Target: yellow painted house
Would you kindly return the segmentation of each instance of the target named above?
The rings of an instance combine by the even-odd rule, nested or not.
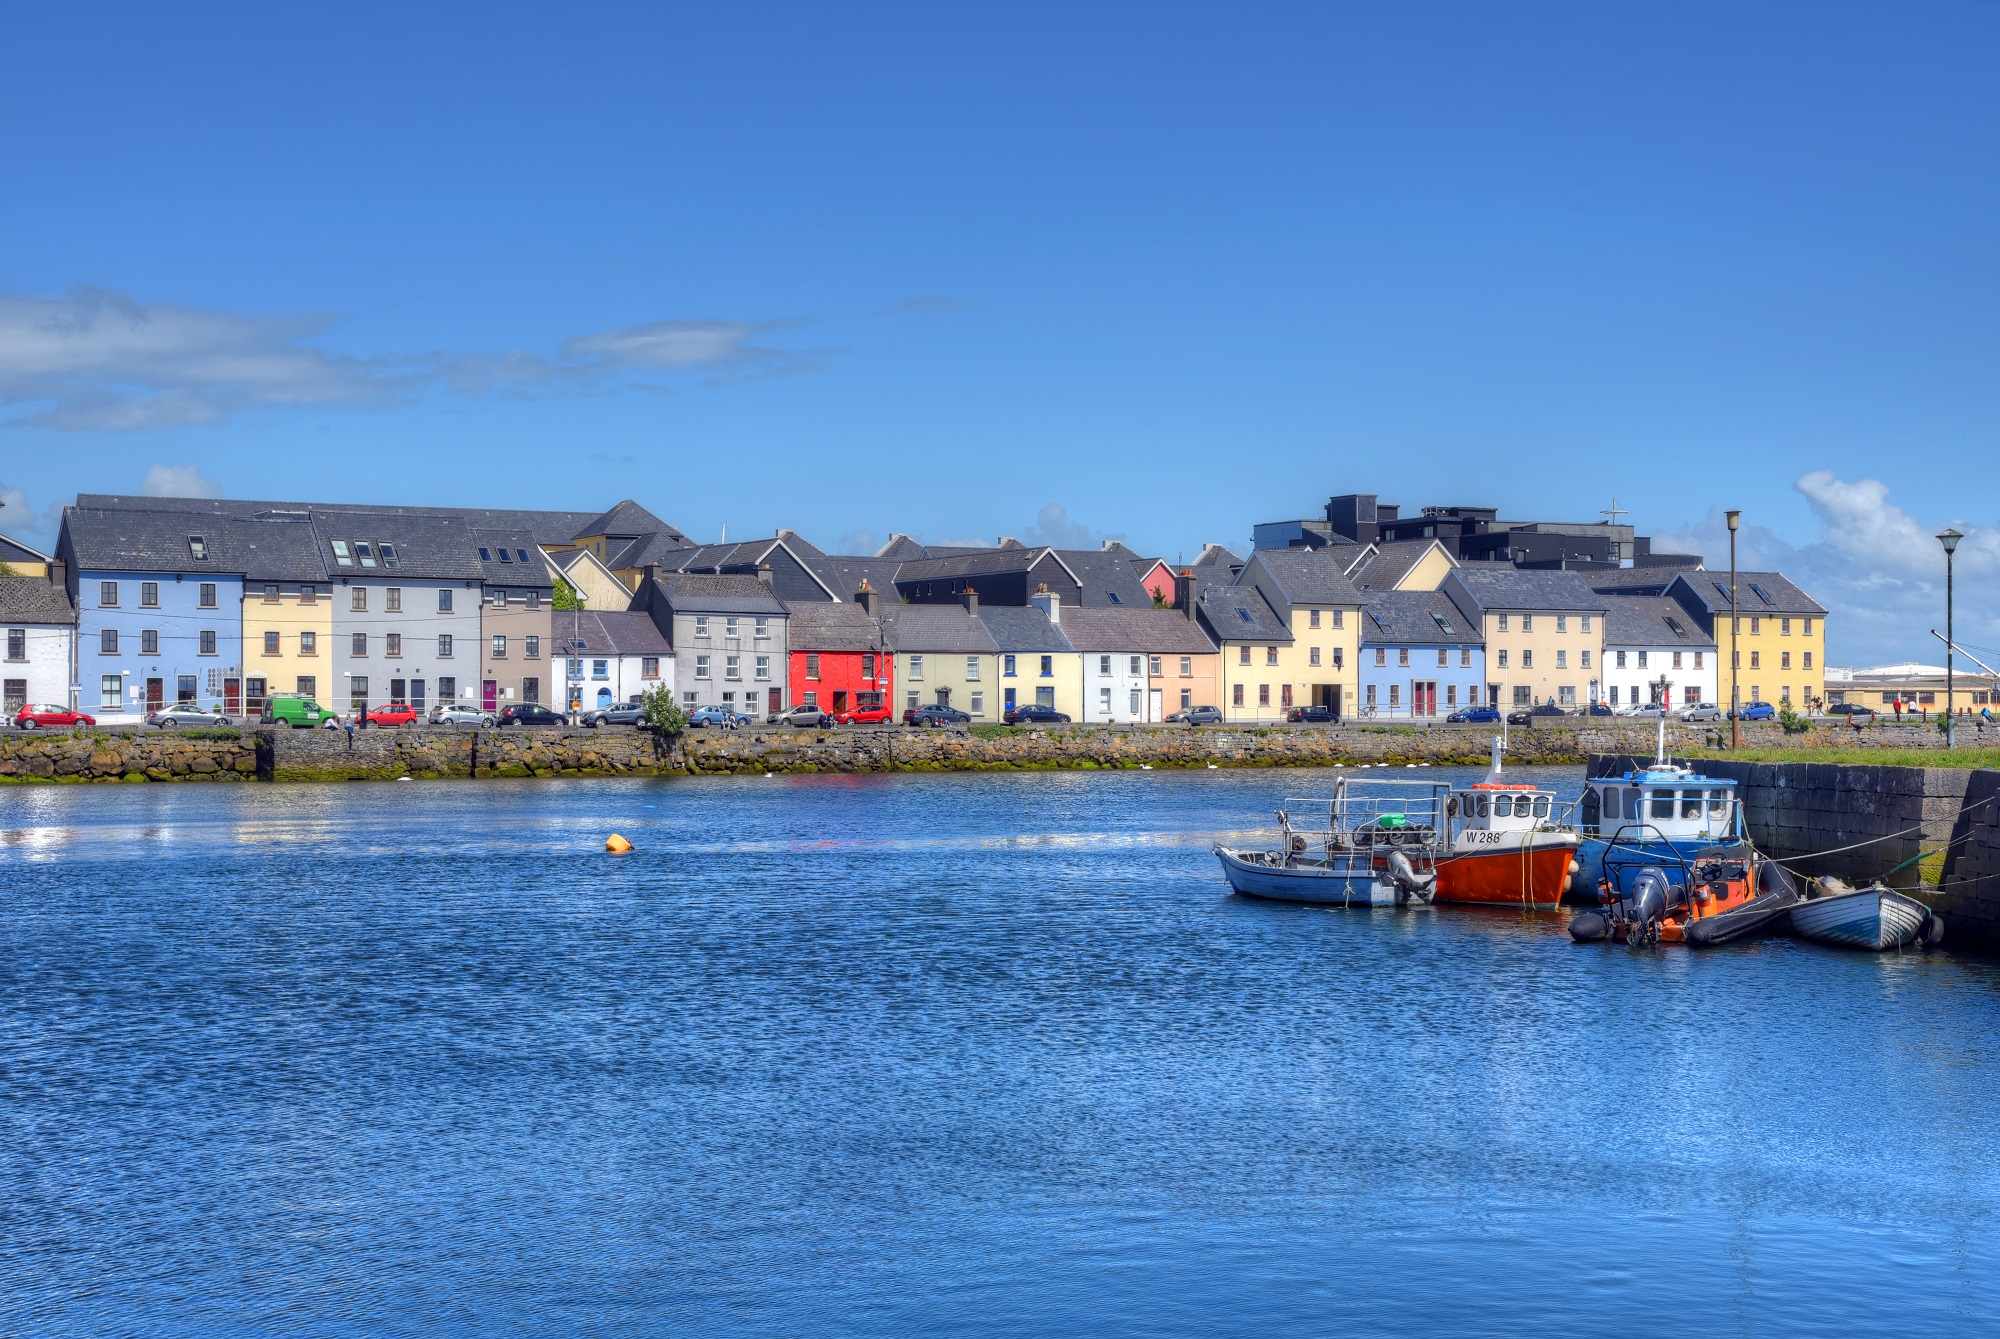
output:
[[[1734,679],[1743,705],[1759,700],[1777,706],[1787,703],[1802,711],[1825,697],[1826,610],[1779,572],[1737,572]],[[1679,574],[1665,591],[1699,620],[1714,637],[1721,664],[1718,691],[1726,707],[1731,689],[1730,575],[1728,571],[1690,570]]]
[[[1344,561],[1334,549],[1287,548],[1255,551],[1231,585],[1205,589],[1196,597],[1204,628],[1221,647],[1222,709],[1230,721],[1280,721],[1293,706],[1325,705],[1344,716],[1356,703],[1360,612],[1366,600],[1343,573]]]
[[[1445,579],[1458,565],[1447,548],[1435,538],[1374,543],[1352,563],[1348,575],[1358,589],[1415,592],[1437,592]]]
[[[917,707],[943,705],[968,713],[976,723],[999,723],[1010,706],[1042,703],[1077,720],[1083,720],[1082,657],[1059,631],[1060,606],[1055,607],[1056,620],[1039,607],[981,606],[977,595],[969,592],[959,604],[884,604],[881,611],[885,643],[894,654],[894,704],[898,713]]]
[[[1605,599],[1577,572],[1518,569],[1503,563],[1473,563],[1459,567],[1447,577],[1443,587],[1461,608],[1479,612],[1485,645],[1488,703],[1505,710],[1548,704],[1574,710],[1600,699]]]

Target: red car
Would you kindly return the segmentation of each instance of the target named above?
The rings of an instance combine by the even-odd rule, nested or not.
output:
[[[95,721],[93,717],[58,706],[28,704],[21,707],[13,720],[18,729],[46,728],[50,727],[95,726]]]
[[[365,719],[371,725],[379,727],[391,727],[407,725],[417,722],[421,719],[421,714],[408,703],[393,702],[367,713]]]
[[[895,724],[896,714],[890,706],[863,709],[858,708],[832,714],[834,721],[839,724]]]

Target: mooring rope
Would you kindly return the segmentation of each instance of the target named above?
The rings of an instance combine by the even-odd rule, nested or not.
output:
[[[1926,825],[1920,824],[1892,833],[1843,846],[1812,853],[1785,858],[1765,857],[1773,863],[1783,865],[1816,859],[1853,850],[1923,832]],[[1962,805],[1952,816],[1954,820],[1976,808],[1991,803],[2000,796],[1991,796]]]

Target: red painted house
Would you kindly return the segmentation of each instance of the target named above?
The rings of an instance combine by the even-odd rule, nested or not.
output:
[[[892,708],[893,657],[885,649],[880,626],[871,614],[876,592],[863,590],[866,602],[788,601],[790,645],[790,706],[811,705],[836,714]]]
[[[1132,565],[1138,573],[1140,582],[1153,597],[1156,607],[1173,607],[1175,599],[1175,574],[1173,569],[1161,559],[1136,559]]]

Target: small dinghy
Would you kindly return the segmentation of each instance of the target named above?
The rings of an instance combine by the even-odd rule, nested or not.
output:
[[[1872,951],[1883,951],[1919,941],[1925,946],[1934,946],[1943,939],[1943,921],[1922,903],[1879,883],[1857,890],[1837,879],[1823,878],[1817,881],[1818,894],[1789,908],[1793,928],[1799,935],[1817,942]]]
[[[1623,940],[1629,947],[1640,948],[1664,943],[1709,946],[1730,942],[1772,927],[1799,899],[1797,886],[1782,868],[1766,860],[1747,844],[1701,850],[1689,862],[1643,863],[1647,853],[1635,852],[1621,862],[1615,853],[1600,887],[1601,910],[1581,912],[1572,921],[1568,931],[1577,942]],[[1663,846],[1659,851],[1664,858],[1672,859]]]
[[[1733,909],[1690,921],[1684,932],[1684,941],[1693,946],[1711,946],[1726,943],[1774,928],[1801,899],[1798,884],[1784,868],[1774,862],[1767,861],[1760,864],[1757,874],[1759,893],[1752,900]]]

